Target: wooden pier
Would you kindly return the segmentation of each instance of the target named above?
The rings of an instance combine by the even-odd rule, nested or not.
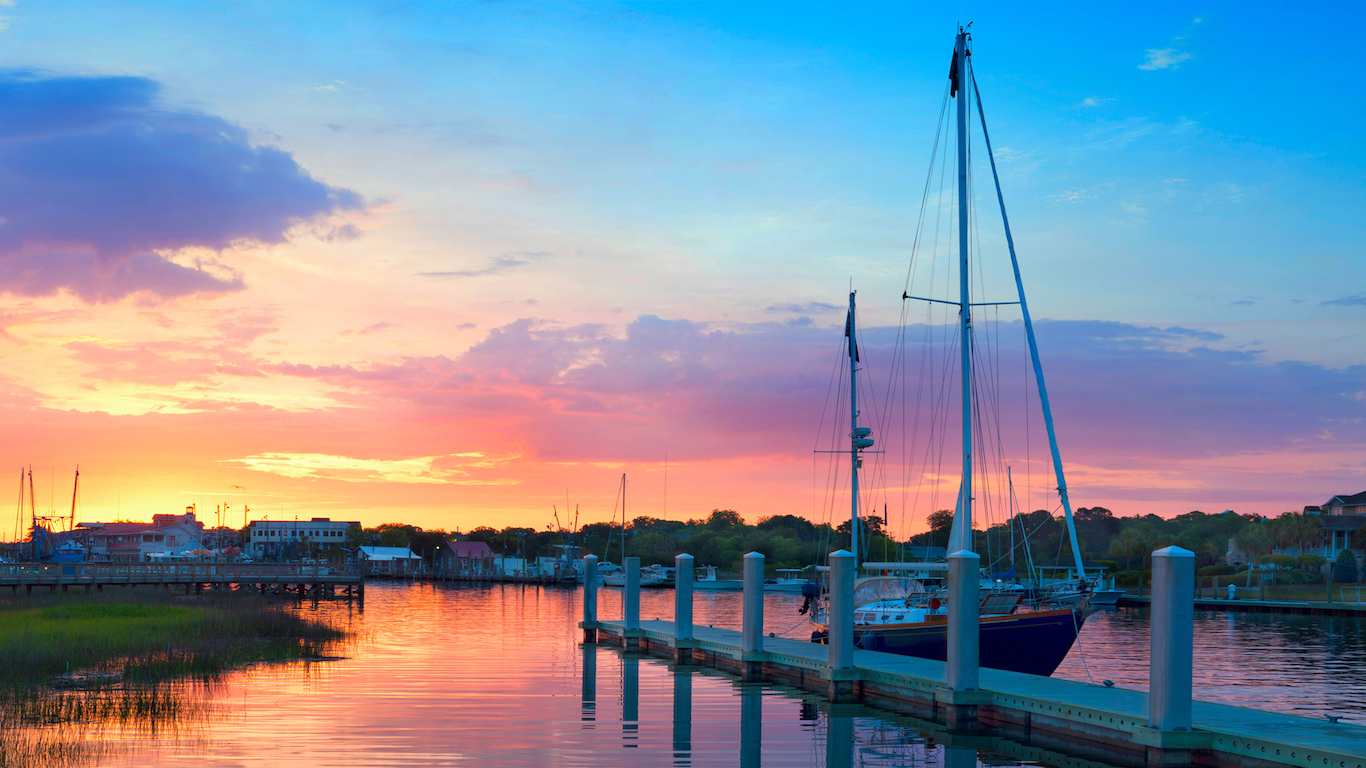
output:
[[[362,565],[267,563],[178,562],[174,563],[90,563],[48,564],[32,563],[0,564],[0,590],[8,587],[11,595],[31,594],[36,590],[46,593],[80,588],[87,592],[100,591],[107,587],[182,587],[188,592],[201,592],[205,589],[253,590],[259,592],[313,597],[352,596],[363,598],[366,577]]]
[[[1247,599],[1241,597],[1233,600],[1226,599],[1198,598],[1194,599],[1194,609],[1201,611],[1226,611],[1329,616],[1347,616],[1366,617],[1366,603],[1336,602],[1313,601],[1315,602]],[[1119,607],[1148,607],[1152,597],[1127,595],[1121,597],[1118,603]]]
[[[855,649],[853,670],[841,670],[837,677],[852,684],[850,703],[861,703],[943,724],[955,699],[970,693],[978,711],[976,727],[964,730],[983,736],[1002,737],[1036,747],[1126,766],[1148,765],[1149,747],[1168,755],[1189,750],[1188,762],[1163,762],[1222,768],[1259,768],[1282,765],[1303,768],[1366,768],[1366,727],[1199,701],[1193,703],[1193,731],[1164,733],[1148,727],[1148,695],[1143,692],[983,668],[980,691],[956,692],[944,690],[944,662]],[[724,670],[750,680],[763,680],[826,693],[832,688],[827,646],[798,640],[764,636],[762,651],[742,653],[740,632],[694,625],[692,640],[677,641],[674,622],[646,620],[638,630],[625,630],[623,621],[594,622],[598,642],[694,665]]]

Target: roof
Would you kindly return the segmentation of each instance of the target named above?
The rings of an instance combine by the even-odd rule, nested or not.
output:
[[[1340,504],[1345,506],[1356,505],[1366,505],[1366,490],[1355,494],[1347,495],[1336,495],[1322,506],[1328,507]]]
[[[454,556],[475,559],[491,559],[495,556],[488,544],[481,541],[452,541],[445,544]]]
[[[392,560],[422,559],[406,547],[388,547],[362,546],[357,548],[357,552],[370,560],[386,561]]]
[[[108,523],[104,523],[102,527],[88,529],[92,534],[105,536],[112,535],[120,535],[141,532],[155,527],[152,523],[146,522],[112,522]]]

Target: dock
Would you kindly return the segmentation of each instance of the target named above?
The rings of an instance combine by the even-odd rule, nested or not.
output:
[[[1192,697],[1193,553],[1172,546],[1154,553],[1155,572],[1159,572],[1152,625],[1151,689],[1155,693],[978,667],[973,643],[969,657],[949,646],[949,662],[871,651],[853,646],[853,556],[847,552],[831,553],[829,644],[763,635],[763,555],[746,554],[742,631],[696,626],[692,620],[692,584],[680,579],[675,590],[675,621],[639,619],[639,586],[630,557],[626,559],[627,584],[621,621],[599,619],[597,612],[596,557],[585,557],[584,643],[619,647],[628,654],[644,654],[735,675],[745,682],[770,682],[824,694],[833,705],[860,704],[942,725],[948,733],[968,739],[1001,739],[1070,756],[1075,763],[1098,762],[1122,767],[1165,768],[1196,766],[1215,768],[1366,768],[1366,727],[1197,700]],[[976,613],[976,566],[969,561],[966,603]],[[676,574],[692,574],[692,556],[678,555]],[[969,685],[953,685],[965,664],[971,673]]]
[[[90,592],[112,587],[132,588],[146,586],[166,588],[183,587],[187,593],[199,593],[206,589],[250,590],[269,594],[292,594],[301,597],[363,597],[366,577],[363,566],[358,564],[224,563],[191,561],[172,563],[0,563],[0,590],[8,587],[11,595],[32,594],[35,589],[46,592],[67,591],[77,588]]]
[[[1304,768],[1366,768],[1366,727],[1199,701],[1193,702],[1193,730],[1179,734],[1156,732],[1148,726],[1148,696],[1145,692],[983,668],[977,718],[983,733],[1063,753],[1095,758],[1100,754],[1121,765],[1144,765],[1147,747],[1166,744],[1192,750],[1191,764],[1224,768],[1280,765]],[[625,631],[623,621],[597,621],[599,644],[626,648],[633,639],[635,651],[674,660],[684,656],[690,664],[722,670],[752,681],[767,681],[824,693],[830,688],[831,676],[827,661],[828,646],[805,641],[765,636],[761,652],[741,653],[741,632],[695,625],[693,640],[679,643],[674,622],[642,620],[638,633]],[[852,701],[942,724],[947,718],[944,662],[855,649],[853,674],[839,676],[854,681]]]
[[[1366,617],[1366,603],[1334,602],[1317,601],[1313,602],[1246,599],[1240,597],[1232,600],[1226,599],[1198,598],[1194,599],[1194,609],[1200,611],[1226,611],[1327,616],[1347,616]],[[1151,603],[1151,597],[1126,595],[1119,598],[1118,607],[1148,607]]]

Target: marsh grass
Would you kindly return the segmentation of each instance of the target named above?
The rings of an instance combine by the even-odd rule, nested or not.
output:
[[[297,615],[258,596],[233,594],[180,598],[157,593],[127,595],[68,596],[42,604],[18,601],[0,605],[0,688],[64,685],[93,688],[119,680],[125,683],[147,683],[182,677],[210,678],[241,666],[262,661],[280,661],[324,655],[346,635],[323,623]]]
[[[348,635],[324,623],[301,616],[274,602],[254,594],[225,594],[188,597],[121,591],[94,595],[55,595],[0,603],[0,768],[39,766],[73,766],[97,763],[115,747],[103,737],[112,730],[122,735],[198,737],[201,725],[208,719],[210,694],[223,673],[256,663],[289,661],[332,655]]]

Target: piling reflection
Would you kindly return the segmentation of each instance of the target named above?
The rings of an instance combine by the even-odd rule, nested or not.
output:
[[[849,707],[835,705],[827,716],[826,725],[825,763],[828,768],[850,768],[853,764],[854,718],[848,713]]]
[[[596,720],[596,692],[597,658],[598,647],[594,644],[583,644],[582,649],[582,686],[580,719],[586,729],[592,729]]]
[[[622,736],[624,748],[635,748],[639,746],[639,658],[632,655],[624,655],[622,659]]]
[[[763,687],[757,684],[740,684],[741,746],[740,762],[741,768],[760,768],[762,761],[762,701]]]
[[[693,678],[692,671],[687,668],[675,667],[673,677],[673,731],[672,736],[673,762],[674,766],[689,766],[693,763],[691,759],[692,743],[692,712]]]

